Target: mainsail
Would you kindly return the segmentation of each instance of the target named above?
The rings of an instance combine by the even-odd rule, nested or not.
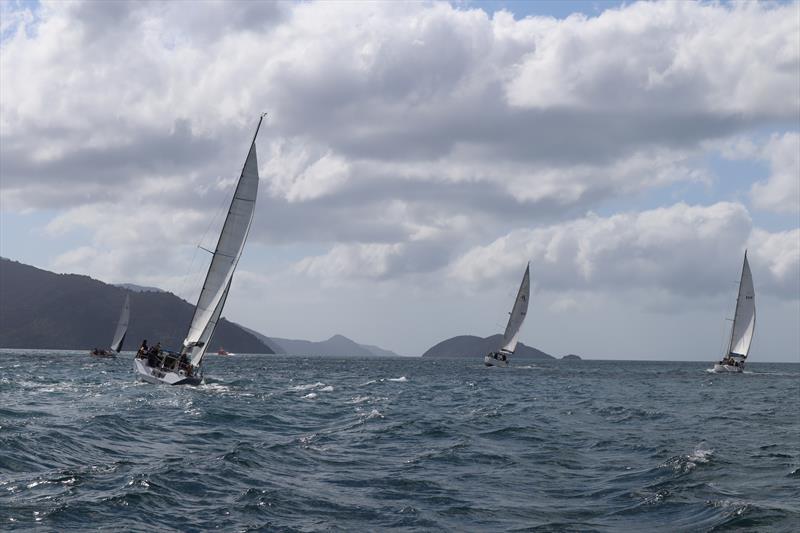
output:
[[[202,289],[198,300],[190,327],[184,342],[183,353],[188,353],[192,365],[199,365],[223,308],[234,271],[240,257],[252,222],[259,182],[257,157],[255,141],[264,116],[262,114],[257,127],[226,218]]]
[[[736,307],[731,334],[729,349],[729,355],[734,356],[740,356],[745,359],[749,352],[754,332],[755,320],[755,303],[753,282],[746,251],[745,253]]]
[[[530,289],[530,282],[529,275],[530,265],[528,264],[523,277],[503,338],[503,344],[500,350],[510,353],[514,353],[518,340],[520,330],[526,316],[529,301]]]
[[[130,300],[129,295],[126,295],[125,301],[110,348],[118,353],[121,352],[127,331],[130,317]]]

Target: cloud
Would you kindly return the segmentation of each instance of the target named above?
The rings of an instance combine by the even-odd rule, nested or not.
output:
[[[761,153],[761,157],[769,162],[771,173],[767,181],[754,184],[751,190],[751,196],[754,206],[761,209],[782,213],[800,213],[800,135],[796,132],[789,132],[782,135],[774,134],[764,147]]]
[[[794,117],[798,108],[793,84],[798,72],[793,38],[797,31],[791,6],[748,5],[744,7],[690,4],[635,4],[588,19],[576,16],[561,21],[539,16],[519,20],[502,10],[491,17],[481,10],[458,10],[447,4],[348,4],[320,2],[277,4],[203,2],[189,13],[170,3],[44,2],[33,21],[18,16],[3,43],[0,132],[3,186],[21,207],[50,207],[59,200],[41,192],[43,183],[68,180],[80,194],[64,194],[62,206],[104,199],[149,177],[195,176],[206,181],[234,172],[254,116],[265,108],[273,112],[263,134],[271,193],[296,203],[313,200],[336,192],[355,180],[406,179],[409,187],[466,176],[463,182],[486,181],[519,197],[549,197],[563,207],[664,183],[652,178],[664,157],[680,160],[695,155],[702,141],[734,134],[778,117]],[[654,173],[626,172],[632,161],[654,159]],[[184,196],[192,196],[194,184],[186,182]],[[733,92],[721,99],[721,86]],[[759,32],[760,39],[741,38]]]
[[[565,107],[587,109],[605,108],[621,112],[672,113],[701,116],[707,113],[723,115],[770,116],[793,120],[800,112],[800,81],[798,77],[800,58],[797,37],[800,26],[796,5],[735,4],[730,5],[672,2],[641,2],[604,12],[596,17],[573,16],[559,22],[541,22],[534,31],[534,48],[526,54],[508,83],[507,94],[512,105],[533,108]]]
[[[797,299],[800,295],[800,229],[772,233],[755,228],[748,241],[749,255],[749,261],[753,264],[754,274],[763,274],[761,280],[755,280],[756,286],[762,286],[787,299]]]
[[[740,204],[721,202],[708,206],[691,206],[681,203],[665,208],[602,217],[595,215],[543,228],[515,230],[487,245],[475,247],[454,262],[449,272],[450,277],[465,283],[482,284],[513,278],[523,268],[525,261],[530,260],[536,283],[544,290],[560,291],[585,290],[609,293],[646,289],[694,297],[717,294],[730,289],[728,282],[749,240],[753,243],[751,255],[757,285],[788,299],[798,299],[797,274],[800,263],[800,230],[774,234],[753,229],[750,217],[745,207]]]
[[[751,250],[756,282],[772,293],[797,294],[792,282],[796,270],[794,221],[762,224],[763,211],[797,214],[797,117],[800,110],[800,59],[797,3],[632,3],[590,18],[514,17],[510,12],[462,9],[446,3],[199,2],[190,9],[172,2],[60,2],[0,3],[0,189],[3,211],[38,211],[52,218],[44,238],[74,240],[74,249],[52,254],[51,265],[112,280],[178,289],[199,236],[214,233],[215,215],[229,199],[259,112],[271,112],[257,140],[262,182],[249,246],[266,243],[286,270],[272,289],[323,286],[370,296],[379,289],[405,294],[419,289],[438,302],[443,290],[480,290],[516,282],[525,254],[534,260],[537,283],[565,295],[554,307],[566,313],[589,296],[624,290],[665,309],[673,297],[723,293],[745,245]],[[768,161],[772,174],[760,184],[724,182],[742,190],[721,191],[711,164],[721,146],[743,158]],[[751,196],[753,211],[726,201],[707,206],[671,205],[699,183],[709,192],[702,203]],[[269,274],[245,259],[243,266],[262,276]],[[641,211],[637,203],[671,206]]]

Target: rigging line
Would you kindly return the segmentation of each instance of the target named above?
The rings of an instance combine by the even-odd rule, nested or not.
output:
[[[197,243],[190,263],[189,268],[184,276],[181,290],[182,294],[187,284],[191,280],[191,285],[195,287],[199,285],[198,280],[201,273],[199,269],[193,273],[195,263],[198,249],[202,249],[213,254],[214,253],[202,246],[212,226],[218,222],[221,213],[227,204],[228,196],[226,190],[226,194],[220,196],[216,207],[214,216],[210,218],[208,225]],[[188,299],[190,301],[197,298],[193,293]],[[235,187],[238,180],[234,180],[233,184],[235,195]]]

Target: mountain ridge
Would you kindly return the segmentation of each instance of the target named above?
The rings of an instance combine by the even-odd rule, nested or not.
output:
[[[38,349],[76,349],[107,348],[115,329],[125,297],[129,294],[131,301],[131,320],[123,350],[135,350],[146,337],[151,345],[160,341],[165,348],[177,349],[181,346],[193,314],[194,306],[172,293],[147,291],[140,292],[113,285],[79,274],[59,274],[5,258],[0,258],[0,294],[4,303],[0,307],[0,347]],[[222,318],[209,344],[212,348],[221,345],[242,353],[274,353],[270,348],[240,326]]]
[[[245,328],[274,350],[276,354],[282,353],[290,355],[344,357],[354,356],[361,357],[403,357],[394,352],[374,345],[361,344],[345,336],[338,333],[323,341],[313,341],[275,337],[269,337],[253,330]]]

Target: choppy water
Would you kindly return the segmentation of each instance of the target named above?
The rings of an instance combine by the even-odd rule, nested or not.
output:
[[[483,368],[480,361],[401,359],[333,359],[265,356],[208,357],[206,385],[195,387],[154,386],[133,381],[130,356],[108,361],[75,352],[18,352],[0,351],[0,529],[143,531],[187,531],[448,530],[635,531],[797,530],[800,519],[800,365],[751,364],[746,375],[709,375],[706,363],[582,362],[519,363],[508,369]]]

